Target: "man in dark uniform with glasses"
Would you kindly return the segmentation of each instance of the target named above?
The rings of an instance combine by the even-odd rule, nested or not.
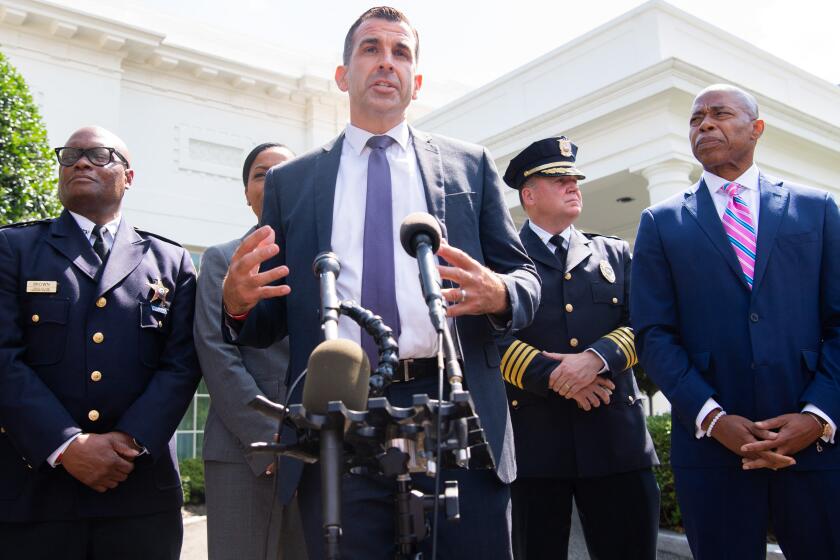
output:
[[[178,558],[182,541],[181,492],[173,434],[190,402],[200,376],[192,338],[196,271],[186,250],[169,240],[130,227],[121,213],[122,198],[134,179],[128,150],[118,137],[96,126],[77,130],[56,153],[59,164],[59,197],[65,209],[58,218],[0,227],[0,305],[5,317],[0,334],[0,557],[50,558],[60,554],[62,559],[135,558]]]

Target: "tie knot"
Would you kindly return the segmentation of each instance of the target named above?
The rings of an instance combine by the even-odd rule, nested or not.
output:
[[[389,147],[395,140],[389,136],[385,135],[379,135],[377,136],[373,136],[368,139],[367,145],[373,149],[385,149]]]
[[[562,248],[563,246],[563,239],[561,235],[557,234],[554,234],[549,240],[549,242],[555,246],[557,248]]]
[[[744,187],[736,182],[729,182],[724,184],[721,188],[721,190],[731,197],[737,196],[741,192]]]

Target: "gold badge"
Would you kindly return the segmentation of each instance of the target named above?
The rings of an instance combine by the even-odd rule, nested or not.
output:
[[[567,157],[572,157],[572,148],[571,141],[564,137],[558,139],[560,151],[562,156]]]
[[[168,305],[165,298],[170,290],[163,285],[161,279],[156,279],[154,283],[152,282],[148,282],[147,285],[152,289],[153,293],[150,302],[159,301],[161,306],[165,306]]]
[[[57,281],[27,281],[26,286],[26,293],[57,293]]]
[[[615,272],[607,260],[601,260],[600,263],[600,270],[605,279],[610,283],[615,283],[616,279]]]

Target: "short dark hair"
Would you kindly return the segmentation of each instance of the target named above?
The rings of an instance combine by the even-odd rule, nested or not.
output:
[[[372,7],[358,17],[356,21],[350,27],[345,37],[343,55],[343,65],[348,66],[352,53],[354,35],[359,26],[365,21],[369,19],[382,19],[394,22],[404,22],[412,30],[415,40],[415,47],[414,51],[415,65],[419,59],[419,35],[417,31],[411,24],[407,17],[398,9],[386,6]]]
[[[253,148],[246,158],[243,167],[242,175],[243,179],[243,183],[247,191],[248,178],[255,159],[264,151],[271,148],[281,148],[287,150],[294,156],[294,152],[285,145],[281,143],[267,142],[268,143],[263,143]]]

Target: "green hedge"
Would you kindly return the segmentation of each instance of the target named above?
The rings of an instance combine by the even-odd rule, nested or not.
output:
[[[661,464],[653,469],[660,488],[661,497],[660,514],[660,527],[683,532],[681,513],[677,502],[673,474],[670,463],[671,447],[671,414],[665,414],[647,417],[647,424]]]
[[[188,458],[180,461],[179,465],[185,504],[202,504],[205,500],[205,489],[204,466],[201,458]]]
[[[56,172],[57,163],[47,140],[47,134],[38,109],[23,78],[0,52],[0,225],[21,221],[32,220],[56,216],[62,208],[56,196],[57,177]]]

